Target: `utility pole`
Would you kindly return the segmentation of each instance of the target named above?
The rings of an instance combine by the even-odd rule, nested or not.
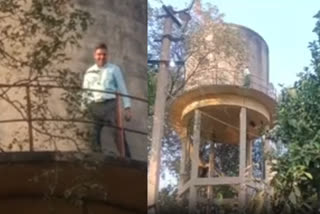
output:
[[[172,7],[163,6],[164,11],[166,12],[165,19],[163,34],[162,39],[162,43],[160,59],[159,64],[159,71],[158,75],[155,105],[153,120],[152,137],[152,141],[150,157],[148,171],[148,213],[156,213],[156,205],[158,197],[159,181],[159,176],[161,160],[161,155],[162,141],[164,126],[165,110],[169,77],[169,73],[168,69],[170,60],[170,49],[172,36],[171,35],[174,22],[180,26],[181,26],[180,22],[175,18]]]

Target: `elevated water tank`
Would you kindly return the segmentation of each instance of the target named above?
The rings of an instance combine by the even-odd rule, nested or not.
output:
[[[250,88],[253,88],[271,96],[275,95],[271,89],[269,83],[269,53],[268,46],[264,39],[256,32],[246,27],[229,23],[228,26],[238,34],[238,39],[242,44],[243,51],[237,54],[242,55],[237,58],[233,55],[229,55],[218,51],[215,48],[213,53],[206,54],[206,60],[192,56],[186,61],[186,79],[188,79],[185,86],[185,90],[189,90],[207,85],[228,85],[243,86],[245,75],[250,74]],[[243,64],[239,66],[239,63],[235,62],[241,57],[245,58]],[[206,39],[207,45],[210,45],[210,37],[215,35],[208,35]]]

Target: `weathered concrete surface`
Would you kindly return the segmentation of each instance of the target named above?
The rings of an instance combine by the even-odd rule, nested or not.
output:
[[[128,92],[133,96],[147,99],[147,42],[147,25],[146,27],[147,16],[146,12],[147,8],[146,0],[123,0],[120,2],[115,0],[99,1],[73,0],[82,8],[88,10],[95,20],[94,25],[90,27],[89,31],[85,36],[83,41],[81,50],[77,50],[72,61],[73,69],[83,72],[94,62],[92,57],[94,48],[99,42],[103,42],[107,43],[109,51],[109,61],[118,65],[122,69],[125,80],[127,84]],[[147,103],[134,100],[132,100],[132,107],[133,117],[131,122],[124,124],[128,128],[147,132]],[[147,137],[142,135],[131,133],[126,133],[132,153],[134,159],[147,161],[147,154],[146,145]]]
[[[103,0],[97,1],[75,0],[81,7],[89,11],[95,19],[94,25],[90,27],[89,31],[85,36],[82,49],[78,51],[73,60],[74,69],[84,72],[89,65],[93,64],[92,56],[94,47],[100,42],[104,42],[108,44],[110,61],[120,66],[122,70],[130,95],[142,98],[147,99],[147,37],[147,25],[146,27],[147,16],[146,12],[147,8],[146,0],[121,0],[121,4],[118,0]],[[124,126],[142,131],[147,131],[147,103],[134,100],[132,102],[133,120]],[[147,161],[147,154],[146,145],[147,137],[139,134],[127,133],[127,136],[134,159]]]
[[[187,76],[191,76],[185,87],[186,90],[197,88],[206,85],[228,85],[243,86],[245,73],[243,69],[248,68],[251,75],[250,87],[260,91],[266,94],[270,94],[269,77],[269,53],[268,46],[264,39],[256,32],[244,26],[229,24],[232,29],[235,29],[239,37],[239,41],[243,43],[244,52],[239,54],[245,54],[247,59],[244,63],[244,68],[235,67],[238,59],[223,53],[212,53],[207,55],[207,61],[202,61],[197,69],[199,61],[192,57],[187,60]],[[210,65],[211,63],[216,65],[214,66]],[[206,70],[206,66],[210,68]]]
[[[14,214],[23,213],[53,213],[83,213],[117,213],[121,214],[132,213],[146,213],[146,197],[147,163],[130,160],[120,160],[104,157],[100,155],[74,158],[78,154],[66,153],[44,152],[31,153],[33,152],[16,152],[14,153],[4,153],[0,154],[0,172],[6,176],[0,176],[0,208],[3,213],[10,213]],[[74,204],[76,197],[72,199],[68,196],[74,196],[83,191],[83,206]],[[86,187],[79,192],[79,187],[84,187],[88,185],[92,186],[86,190]]]
[[[98,43],[103,42],[107,43],[109,50],[109,61],[118,65],[121,67],[130,95],[146,99],[147,97],[147,29],[146,25],[147,17],[147,0],[123,0],[119,1],[113,0],[97,0],[93,1],[83,0],[74,0],[75,6],[79,7],[90,12],[95,21],[89,28],[82,41],[80,42],[81,48],[68,49],[67,53],[72,59],[67,65],[71,70],[83,74],[87,68],[93,64],[93,54],[94,48]],[[0,124],[0,140],[1,148],[6,151],[25,151],[29,149],[27,132],[28,134],[27,123],[23,122],[11,123]],[[48,142],[49,137],[34,131],[34,150],[39,151],[57,150],[64,151],[73,151],[79,149],[87,151],[89,146],[87,142],[80,141],[74,142],[70,140],[58,140],[54,143]],[[147,131],[147,103],[138,101],[132,100],[132,108],[133,116],[132,121],[125,124],[125,127],[142,131]],[[133,159],[147,161],[147,156],[146,143],[147,139],[145,135],[131,133],[127,133],[127,136]],[[48,100],[48,104],[51,110],[63,118],[67,118],[66,103],[60,100],[59,94],[61,91],[55,89]],[[0,100],[0,119],[21,119],[20,113],[4,100]],[[11,83],[25,78],[25,74],[18,71],[6,70],[2,68],[0,80],[1,83]],[[24,98],[25,94],[25,89],[10,90],[8,95],[15,98],[25,106],[26,102]],[[66,128],[64,134],[71,138],[75,135],[74,130]],[[54,123],[50,123],[50,133],[59,135],[61,131],[54,130]],[[90,127],[80,124],[75,124],[76,128],[84,131]],[[13,74],[11,77],[7,74]]]
[[[237,28],[238,28],[241,34],[244,38],[246,43],[246,48],[248,49],[249,57],[249,65],[248,67],[252,76],[254,76],[253,84],[256,84],[256,86],[252,86],[264,92],[264,88],[268,88],[269,80],[269,51],[268,46],[266,42],[259,34],[252,30],[243,26],[233,25]]]

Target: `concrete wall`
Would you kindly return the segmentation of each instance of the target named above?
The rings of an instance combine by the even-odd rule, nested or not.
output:
[[[94,46],[101,41],[108,44],[110,61],[120,66],[122,70],[130,95],[142,98],[147,99],[147,25],[147,0],[98,0],[93,1],[83,0],[74,0],[81,7],[88,10],[95,19],[94,25],[90,27],[88,34],[85,35],[82,49],[74,55],[73,64],[74,68],[82,72],[86,70],[93,62],[92,55]],[[132,100],[132,104],[133,118],[131,122],[124,124],[128,128],[147,132],[147,103]],[[142,135],[127,132],[127,136],[134,159],[143,160],[147,161],[147,152],[146,147],[147,137]]]
[[[237,28],[238,28],[245,41],[245,44],[248,51],[249,59],[248,67],[253,77],[253,84],[255,84],[258,89],[263,90],[263,89],[268,87],[269,79],[269,51],[268,46],[266,42],[259,34],[252,30],[248,28],[241,26],[233,25]]]
[[[230,28],[235,30],[237,37],[233,37],[239,39],[239,42],[230,43],[235,45],[233,53],[235,56],[226,54],[222,52],[217,52],[207,55],[205,60],[198,65],[199,61],[196,54],[188,59],[186,63],[187,67],[187,77],[191,76],[186,85],[185,89],[188,90],[206,85],[234,85],[243,86],[245,73],[244,72],[245,68],[249,69],[251,76],[251,83],[250,87],[268,94],[269,80],[269,53],[267,44],[261,36],[252,30],[243,26],[229,24]],[[237,43],[242,43],[243,52],[241,52],[241,48],[236,47]],[[245,56],[245,60],[241,63],[241,57],[237,56],[237,54]],[[214,44],[210,44],[209,38],[207,42],[208,46],[215,46]],[[205,38],[208,38],[215,35],[210,35]]]
[[[97,43],[103,42],[107,43],[109,50],[109,62],[119,65],[122,70],[127,86],[129,94],[140,98],[147,99],[147,69],[146,65],[147,53],[147,29],[146,25],[147,17],[147,0],[99,0],[92,1],[84,0],[73,0],[75,6],[90,12],[95,21],[89,28],[83,39],[80,43],[80,48],[67,49],[66,53],[71,57],[71,61],[67,65],[71,70],[80,73],[82,77],[86,69],[94,63],[93,58],[93,51]],[[6,151],[26,151],[29,149],[27,136],[28,132],[27,123],[23,122],[11,123],[0,124],[0,140],[1,148]],[[78,148],[88,150],[88,142],[73,142],[69,140],[58,140],[54,145],[50,143],[48,137],[34,131],[34,147],[36,151],[53,150],[72,151]],[[132,100],[132,108],[133,116],[132,121],[125,124],[125,127],[147,132],[147,103],[138,101]],[[133,159],[147,161],[146,136],[139,134],[127,133],[127,136]],[[66,110],[67,104],[60,99],[60,96],[63,91],[55,89],[48,100],[48,105],[51,110],[62,117],[68,117]],[[11,83],[25,78],[25,74],[18,71],[11,70],[1,67],[0,83]],[[2,99],[0,99],[0,106],[1,110],[0,115],[1,120],[6,119],[19,119],[21,117],[17,109],[12,108],[10,104]],[[25,95],[25,89],[11,89],[7,95],[21,102],[23,108],[26,106]],[[60,123],[60,131],[55,130],[54,126],[58,124],[50,123],[50,133],[60,134],[62,123]],[[70,137],[75,136],[74,130],[63,128],[64,134]],[[77,124],[76,126],[81,130],[89,129],[86,125]]]
[[[140,161],[117,160],[96,155],[91,157],[85,161],[79,159],[67,153],[61,154],[54,152],[46,152],[26,153],[16,152],[11,154],[0,153],[0,173],[7,176],[0,176],[0,207],[1,213],[9,213],[13,214],[24,213],[33,213],[37,214],[56,213],[62,214],[67,213],[73,214],[92,213],[92,214],[113,213],[125,214],[132,213],[146,213],[147,171],[147,164]],[[84,206],[74,202],[79,202],[78,197],[81,194]],[[98,165],[94,162],[98,157],[101,161]]]

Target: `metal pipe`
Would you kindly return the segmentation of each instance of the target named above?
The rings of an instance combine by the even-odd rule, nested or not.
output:
[[[32,112],[31,114],[32,109],[30,95],[30,88],[28,85],[26,88],[26,93],[27,109],[27,120],[28,124],[29,140],[29,145],[30,151],[34,151],[33,144],[33,135],[32,118]]]
[[[121,104],[120,99],[120,97],[118,93],[116,93],[116,120],[118,129],[117,132],[118,136],[117,141],[117,145],[120,155],[121,158],[125,158],[125,154],[124,137],[123,120]]]

